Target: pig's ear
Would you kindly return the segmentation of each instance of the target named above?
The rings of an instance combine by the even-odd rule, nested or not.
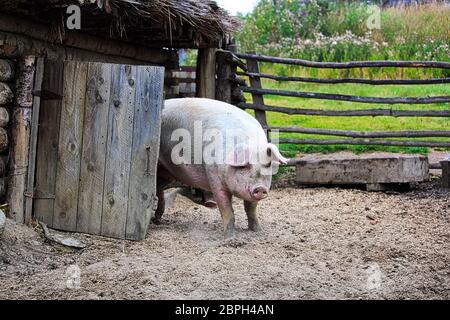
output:
[[[283,157],[279,151],[277,146],[271,143],[269,143],[267,149],[268,156],[272,159],[270,160],[277,162],[281,164],[287,164],[289,159]]]
[[[227,155],[227,164],[234,167],[243,167],[249,164],[250,163],[251,155],[251,151],[247,144],[238,144],[234,146],[234,147]]]

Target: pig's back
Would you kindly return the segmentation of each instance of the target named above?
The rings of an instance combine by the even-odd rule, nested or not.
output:
[[[175,99],[170,99],[165,101],[165,106],[163,112],[163,125],[173,128],[192,128],[194,121],[201,121],[204,127],[229,129],[238,128],[244,128],[247,130],[255,130],[263,132],[261,126],[258,121],[246,112],[232,105],[220,101],[203,98],[179,98]]]

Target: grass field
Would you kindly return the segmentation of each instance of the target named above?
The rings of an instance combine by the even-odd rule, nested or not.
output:
[[[268,124],[275,126],[298,126],[308,128],[319,128],[366,131],[405,130],[444,130],[450,128],[450,118],[402,117],[336,117],[289,115],[272,112],[268,112]],[[450,84],[428,85],[388,85],[378,86],[354,84],[317,84],[294,82],[281,82],[263,79],[263,87],[286,90],[344,94],[353,95],[381,97],[405,97],[450,95]],[[265,103],[269,105],[282,106],[296,108],[313,108],[334,110],[380,108],[392,108],[398,110],[419,110],[423,109],[446,110],[450,107],[449,103],[425,105],[394,105],[390,106],[377,104],[369,104],[340,101],[308,99],[265,95]],[[429,148],[419,147],[395,147],[340,145],[295,145],[285,144],[280,147],[290,158],[298,153],[320,152],[325,153],[346,150],[352,151],[357,153],[371,151],[383,151],[417,153],[427,154]],[[320,135],[308,135],[293,133],[280,133],[280,137],[313,138],[328,138]],[[266,68],[262,72],[273,73],[273,70]],[[446,138],[419,138],[422,139],[437,140]],[[247,101],[251,101],[251,94],[246,94]],[[298,71],[289,73],[298,75]],[[329,139],[338,138],[328,136]]]

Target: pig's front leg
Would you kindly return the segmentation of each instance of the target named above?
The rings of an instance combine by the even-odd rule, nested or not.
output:
[[[261,229],[257,215],[256,208],[257,210],[257,202],[253,202],[247,201],[244,200],[244,208],[248,218],[248,223],[249,229],[256,232],[256,231],[260,231]]]
[[[222,190],[214,192],[214,197],[222,217],[224,233],[225,237],[231,237],[234,235],[235,227],[235,219],[233,210],[232,205],[232,196],[230,192]]]

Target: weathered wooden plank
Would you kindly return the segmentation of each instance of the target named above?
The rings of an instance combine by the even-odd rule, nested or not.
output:
[[[41,100],[39,120],[39,124],[36,159],[36,170],[33,212],[36,219],[43,222],[49,226],[53,226],[54,206],[55,197],[56,177],[60,121],[62,100]],[[60,61],[47,61],[45,63],[43,84],[42,88],[50,91],[62,96],[64,83],[63,78],[63,63]]]
[[[110,102],[110,97],[112,68],[110,64],[90,63],[87,78],[87,86],[84,125],[82,153],[81,161],[77,227],[77,231],[93,234],[101,234],[101,225],[103,201],[103,186],[105,170],[107,135],[108,125],[107,127]]]
[[[76,229],[79,180],[83,122],[86,90],[87,64],[78,62],[65,62],[64,69],[64,94],[61,112],[59,143],[56,182],[55,207],[53,222],[53,227],[57,229],[62,229],[68,231],[75,231]]]
[[[138,67],[137,76],[136,100],[135,107],[131,168],[130,172],[129,201],[126,231],[126,239],[141,240],[145,237],[152,213],[155,199],[156,189],[156,170],[159,152],[160,118],[162,109],[164,68],[158,67]]]
[[[40,109],[41,98],[35,95],[33,98],[33,107],[31,123],[29,147],[28,150],[28,164],[27,173],[26,190],[27,196],[25,199],[25,213],[24,220],[25,224],[29,224],[31,222],[32,216],[33,198],[29,196],[33,193],[35,179],[36,157],[36,152],[38,136],[38,128]],[[44,75],[44,58],[37,58],[33,89],[38,91],[42,90],[43,79]]]
[[[128,65],[114,65],[112,72],[112,83],[108,129],[107,151],[103,201],[103,209],[101,235],[120,238],[125,237],[126,219],[128,207],[128,198],[129,180],[131,156],[135,94],[136,68]]]

